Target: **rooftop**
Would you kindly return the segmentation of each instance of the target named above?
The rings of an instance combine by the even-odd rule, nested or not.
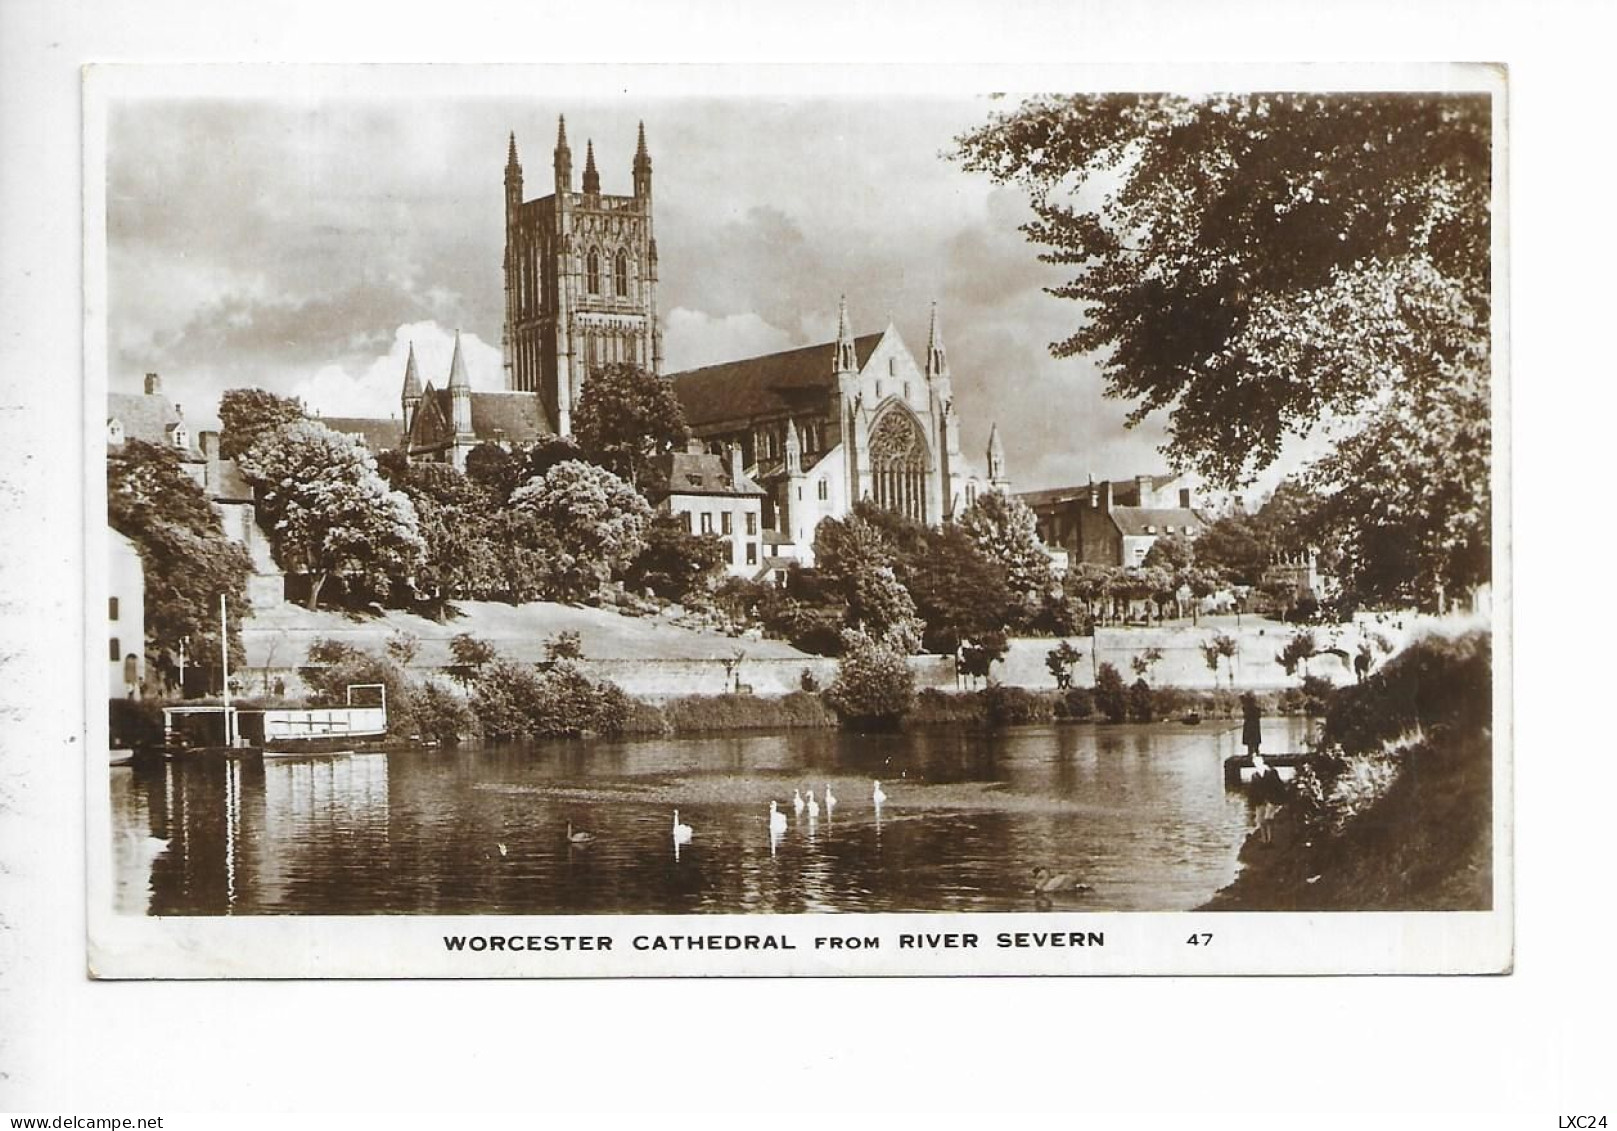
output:
[[[785,410],[792,394],[830,389],[835,383],[834,360],[835,340],[800,348],[671,374],[669,378],[686,416],[687,423],[694,427],[723,420],[764,416]],[[863,369],[884,333],[875,333],[856,337],[854,343],[858,367]]]

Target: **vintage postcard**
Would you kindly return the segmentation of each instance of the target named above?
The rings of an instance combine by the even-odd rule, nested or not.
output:
[[[93,67],[85,73],[89,963],[105,978],[1508,972],[1512,962],[1505,76],[1498,67],[1217,67],[1213,68]]]

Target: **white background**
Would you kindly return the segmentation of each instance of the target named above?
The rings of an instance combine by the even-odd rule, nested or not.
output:
[[[1606,817],[1614,790],[1603,623],[1607,597],[1612,388],[1611,19],[1592,4],[1377,3],[1346,5],[814,3],[758,13],[740,5],[570,5],[542,19],[537,4],[213,4],[6,0],[0,14],[0,748],[0,1111],[139,1114],[220,1111],[713,1109],[797,1113],[852,1109],[970,1113],[978,1110],[1506,1113],[1480,1125],[1554,1127],[1561,1114],[1617,1114],[1606,913],[1613,885]],[[978,63],[1294,60],[1501,60],[1511,65],[1511,268],[1516,600],[1517,973],[1495,979],[1164,979],[895,981],[230,983],[96,984],[84,979],[81,554],[79,64],[89,61],[793,61]]]

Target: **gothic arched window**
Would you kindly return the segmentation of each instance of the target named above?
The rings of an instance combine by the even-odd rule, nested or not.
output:
[[[921,522],[928,522],[926,501],[929,454],[920,426],[910,413],[894,408],[881,416],[872,430],[869,446],[872,474],[872,496],[877,505]]]
[[[615,292],[618,297],[623,298],[628,297],[629,293],[628,270],[628,258],[625,251],[619,250],[616,257],[614,276]]]
[[[591,249],[587,257],[587,289],[590,294],[599,294],[601,289],[601,267],[599,251]]]

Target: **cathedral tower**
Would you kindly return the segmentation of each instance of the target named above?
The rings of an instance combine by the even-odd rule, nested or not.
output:
[[[532,201],[522,200],[522,174],[513,134],[506,169],[505,323],[503,337],[507,389],[539,393],[547,428],[557,435],[571,435],[573,409],[591,370],[615,363],[632,364],[661,374],[662,344],[656,304],[657,254],[652,224],[651,164],[642,123],[632,164],[632,195],[603,195],[592,143],[587,143],[582,192],[573,192],[572,156],[562,118],[553,155],[554,193]]]

